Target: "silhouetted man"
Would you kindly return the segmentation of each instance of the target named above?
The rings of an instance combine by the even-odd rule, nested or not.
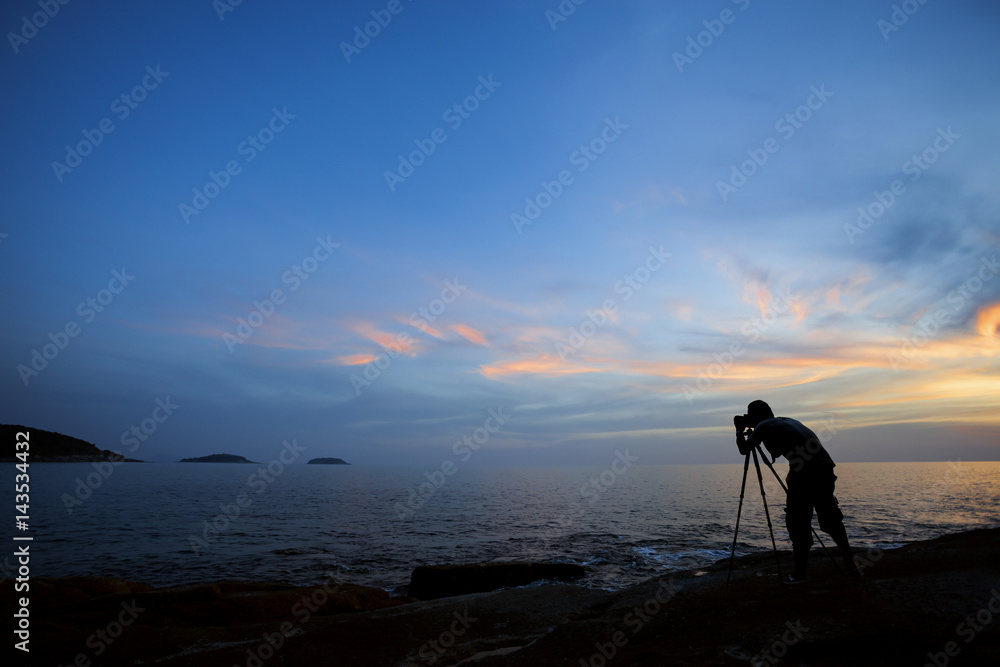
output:
[[[749,404],[746,419],[741,416],[735,418],[739,451],[745,455],[758,445],[763,444],[774,459],[782,455],[790,462],[787,478],[786,526],[793,546],[794,568],[789,583],[799,583],[806,580],[809,552],[813,541],[811,525],[814,508],[821,529],[832,537],[839,548],[848,574],[857,574],[853,561],[841,511],[834,493],[836,477],[833,470],[836,465],[814,432],[795,419],[774,416],[766,401],[756,400]],[[754,429],[748,440],[745,436],[743,427]]]

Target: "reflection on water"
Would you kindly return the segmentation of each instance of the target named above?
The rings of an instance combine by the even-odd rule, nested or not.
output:
[[[331,570],[350,582],[393,588],[405,584],[415,565],[494,560],[554,560],[587,564],[592,572],[583,584],[618,588],[665,571],[699,566],[729,556],[743,465],[634,466],[613,477],[596,468],[460,469],[403,520],[398,505],[406,505],[410,490],[427,481],[423,471],[389,467],[289,466],[268,485],[247,483],[257,466],[226,464],[134,464],[120,467],[88,498],[67,513],[62,494],[75,495],[76,479],[94,471],[90,464],[34,464],[32,470],[33,576],[95,574],[126,578],[160,585],[224,578],[318,582]],[[853,545],[889,547],[969,528],[1000,526],[1000,462],[980,463],[850,463],[838,465],[838,494]],[[771,548],[758,486],[751,468],[739,536],[738,553]],[[790,548],[783,526],[783,493],[769,470],[762,468],[779,548]],[[3,485],[2,502],[13,504],[12,485]],[[783,476],[787,466],[775,466]]]

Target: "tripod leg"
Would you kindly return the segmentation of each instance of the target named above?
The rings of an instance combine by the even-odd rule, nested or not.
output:
[[[823,542],[815,528],[810,526],[813,534],[825,553],[837,569],[844,575],[844,571],[834,558],[827,547]],[[761,456],[763,459],[766,466],[771,470],[782,489],[787,494],[787,488],[774,468],[771,462],[762,453]]]
[[[735,551],[744,496],[747,475],[750,458],[749,452],[745,458],[745,462],[741,487],[738,511],[731,550],[731,555],[726,585],[729,586],[734,561]]]
[[[750,453],[752,453],[759,484],[767,522],[774,552],[779,580],[784,585],[784,579],[781,571],[779,554],[777,549],[771,521],[761,472],[756,449]]]

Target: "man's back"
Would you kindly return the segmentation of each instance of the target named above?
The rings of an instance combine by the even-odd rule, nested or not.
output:
[[[763,443],[773,458],[783,456],[790,462],[790,472],[807,471],[824,467],[832,468],[836,465],[813,431],[795,419],[784,417],[772,417],[759,423],[748,441],[751,446]]]

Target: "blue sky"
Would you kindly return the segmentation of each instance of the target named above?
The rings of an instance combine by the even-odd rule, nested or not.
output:
[[[587,1],[558,21],[559,2],[245,2],[222,14],[213,2],[69,3],[48,19],[35,2],[17,1],[0,10],[7,41],[0,65],[3,84],[1,290],[0,420],[64,432],[150,461],[228,451],[268,461],[293,437],[313,456],[435,467],[499,408],[506,419],[471,460],[476,464],[551,465],[610,462],[625,446],[645,464],[734,461],[730,418],[757,397],[817,428],[837,460],[993,460],[1000,456],[996,403],[1000,347],[999,189],[1000,10],[991,2],[913,2],[905,19],[883,2],[804,3],[779,7],[756,1],[685,3]],[[147,422],[135,450],[123,447],[122,434]]]

